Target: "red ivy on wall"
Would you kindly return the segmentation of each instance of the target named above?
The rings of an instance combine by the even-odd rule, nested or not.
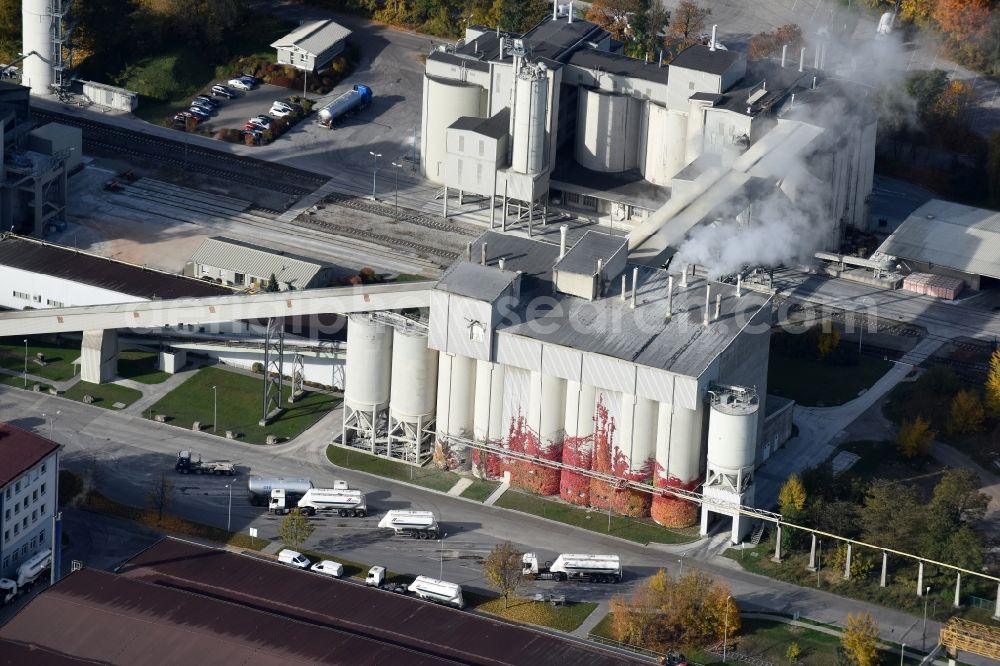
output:
[[[680,528],[689,527],[697,523],[698,519],[698,507],[691,502],[669,495],[659,495],[653,498],[651,510],[651,516],[655,522],[666,527]],[[665,478],[664,470],[661,465],[656,464],[655,483],[657,487],[673,487],[685,490],[694,490],[699,484],[699,478],[683,483],[679,478],[672,476]]]
[[[590,479],[582,474],[568,470],[562,470],[560,480],[560,498],[570,503],[582,506],[588,506],[590,499]],[[564,464],[583,469],[591,469],[593,456],[593,436],[585,437],[568,437],[564,439],[562,460]]]

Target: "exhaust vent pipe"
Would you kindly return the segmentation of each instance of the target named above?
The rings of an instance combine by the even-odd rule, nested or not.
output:
[[[788,48],[788,44],[782,45],[781,60],[781,68],[785,68],[786,64],[787,52]]]
[[[712,28],[711,35],[710,51],[715,52],[716,48],[717,24],[713,24]]]
[[[568,225],[562,224],[564,225],[560,225],[560,248],[559,257],[560,259],[564,257],[566,252]]]
[[[623,273],[621,277],[621,289],[620,298],[623,303],[626,300],[627,284],[627,279],[625,274]]]
[[[502,272],[505,268],[505,260],[502,256],[498,261],[498,267]]]
[[[688,285],[688,266],[689,265],[685,264],[682,274],[681,287],[685,289]]]
[[[802,47],[800,50],[800,54],[798,72],[803,72],[804,65],[806,53],[806,48]]]
[[[487,243],[483,242],[481,246],[480,262],[483,266],[487,265]]]
[[[711,288],[710,284],[706,284],[705,301],[704,315],[703,319],[703,323],[706,327],[710,322],[710,312],[711,292]]]
[[[637,291],[639,272],[639,268],[634,266],[632,276],[632,282],[631,303],[630,305],[631,309],[635,309],[636,305]]]
[[[736,294],[737,298],[741,297],[742,285],[742,274],[738,272],[737,277]]]
[[[668,285],[667,306],[666,319],[669,320],[672,315],[673,282],[673,277],[671,274],[668,278]]]
[[[721,293],[716,295],[715,310],[713,321],[717,321],[720,317],[721,313]]]

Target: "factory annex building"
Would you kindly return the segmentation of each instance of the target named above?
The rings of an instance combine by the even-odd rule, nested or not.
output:
[[[765,165],[766,185],[794,201],[804,196],[800,186],[782,182],[792,168],[808,170],[808,182],[823,193],[810,192],[809,212],[825,218],[822,224],[833,228],[822,245],[836,246],[846,225],[866,228],[874,168],[875,117],[864,112],[866,95],[823,80],[819,51],[809,67],[807,51],[783,54],[781,61],[747,61],[743,54],[698,44],[685,49],[671,63],[647,62],[623,56],[607,31],[585,20],[566,16],[553,15],[522,36],[470,25],[459,45],[442,47],[428,56],[425,69],[422,124],[422,167],[427,178],[445,187],[445,216],[450,200],[489,198],[492,223],[499,215],[503,226],[539,220],[550,202],[627,228],[644,221],[692,179],[685,167],[696,165],[696,174],[720,165],[724,167],[783,122],[793,119],[819,129],[792,149],[783,165]],[[739,202],[736,212],[749,207],[755,194],[735,185],[726,194]],[[712,221],[714,211],[703,212],[704,221]]]

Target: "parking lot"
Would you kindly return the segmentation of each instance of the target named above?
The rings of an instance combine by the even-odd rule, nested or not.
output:
[[[221,97],[214,97],[221,105],[218,114],[203,122],[200,126],[213,132],[225,128],[241,130],[249,117],[260,115],[267,115],[272,103],[276,100],[283,99],[296,94],[301,95],[301,91],[297,92],[291,89],[267,84],[261,84],[256,89],[249,91],[237,91],[230,86],[238,96],[231,100]],[[310,122],[315,119],[313,115],[303,122]],[[210,86],[203,94],[209,95]]]

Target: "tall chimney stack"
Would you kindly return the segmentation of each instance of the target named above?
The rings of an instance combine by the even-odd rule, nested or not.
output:
[[[560,248],[559,257],[560,259],[565,256],[566,252],[567,239],[568,225],[564,224],[560,226]]]
[[[634,266],[633,270],[632,277],[631,308],[635,309],[636,305],[637,291],[639,272],[639,268]]]
[[[785,68],[787,55],[788,45],[786,44],[782,46],[781,63],[781,68]]]
[[[668,278],[668,287],[667,310],[666,317],[669,321],[672,315],[672,309],[673,287],[673,277],[671,274]]]
[[[487,243],[483,242],[481,246],[480,261],[484,267],[487,263]]]
[[[710,50],[714,52],[716,49],[717,24],[713,24],[712,29],[711,35]]]
[[[802,47],[800,50],[800,54],[798,71],[803,73],[804,64],[806,53],[806,48]]]
[[[716,296],[714,320],[719,320],[721,313],[721,293],[718,293]]]
[[[704,310],[703,324],[706,326],[710,323],[710,314],[711,292],[711,288],[710,283],[706,283],[705,307]]]

